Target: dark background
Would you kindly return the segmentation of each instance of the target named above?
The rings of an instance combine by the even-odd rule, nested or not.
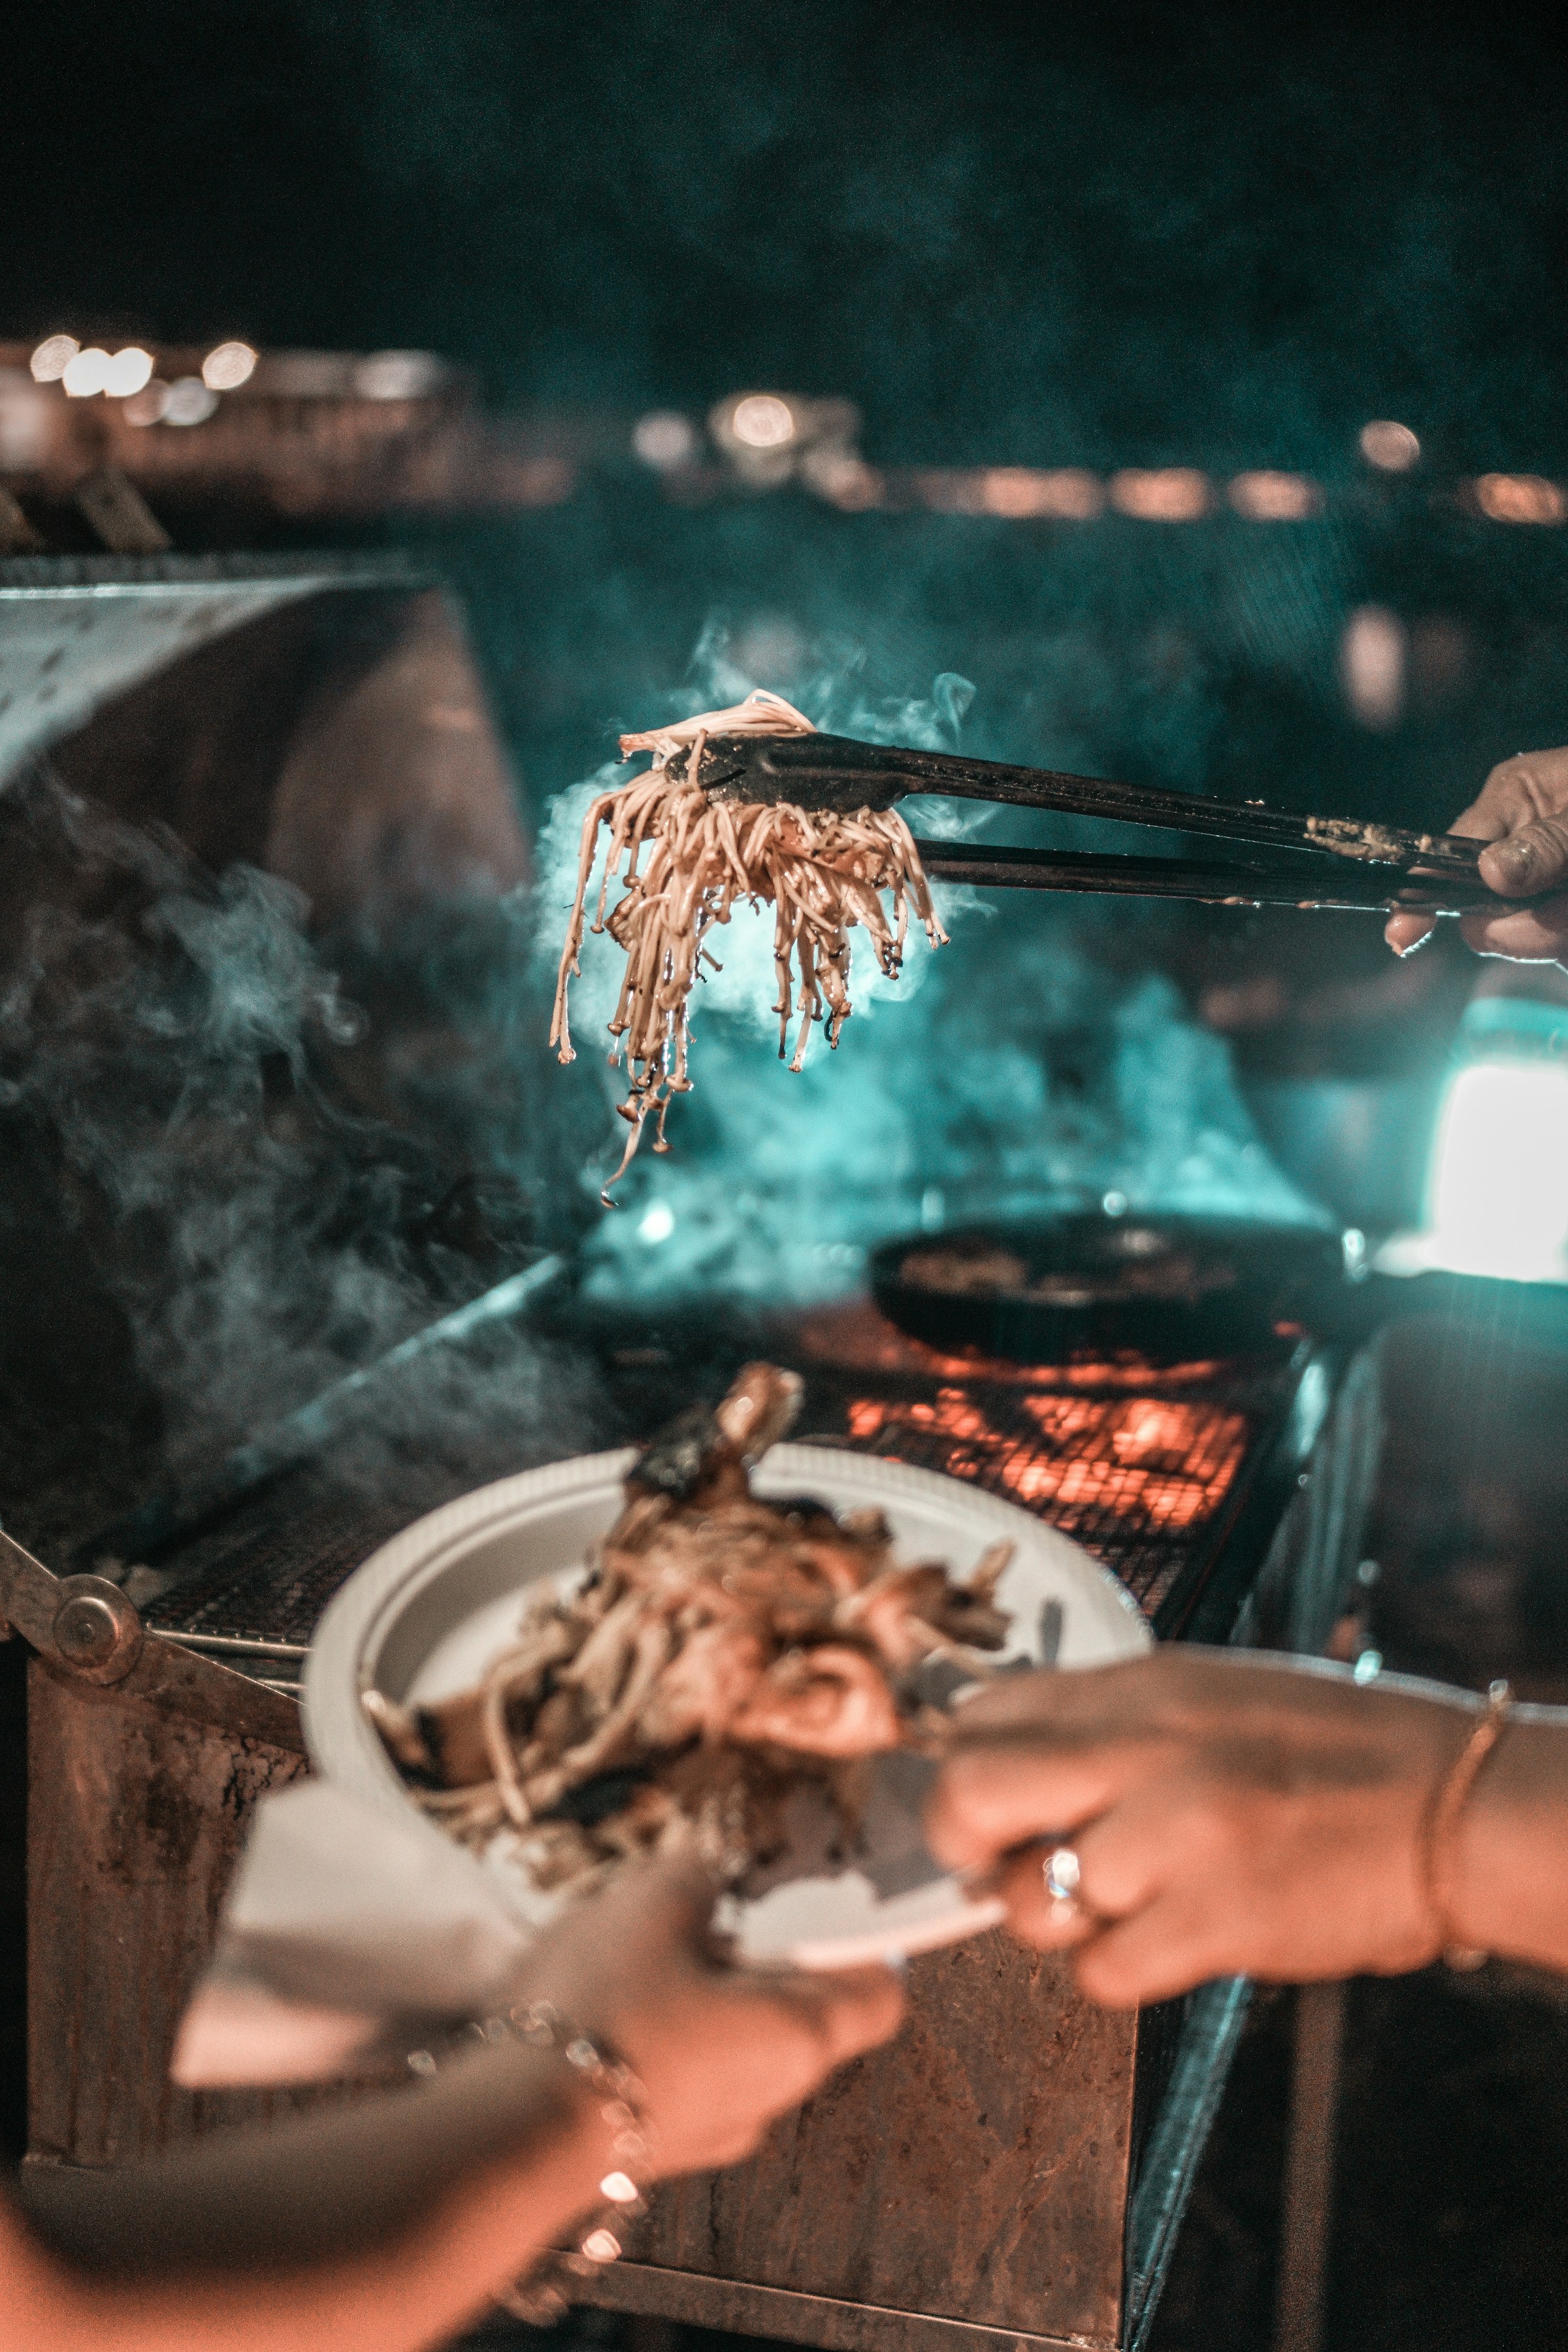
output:
[[[535,0],[149,0],[134,9],[79,4],[16,15],[5,54],[6,215],[0,321],[8,331],[349,347],[432,346],[473,369],[494,405],[556,414],[707,406],[752,383],[857,401],[872,462],[1301,467],[1330,487],[1329,514],[1302,527],[1016,524],[968,518],[836,516],[795,493],[678,515],[631,463],[594,472],[568,509],[433,533],[468,593],[525,776],[537,797],[580,775],[681,676],[704,625],[788,616],[802,651],[768,678],[788,691],[855,661],[882,692],[908,697],[957,669],[980,688],[966,735],[972,748],[1441,823],[1496,757],[1563,732],[1568,638],[1558,535],[1479,523],[1447,494],[1457,475],[1567,465],[1563,60],[1551,19],[1527,11],[911,5],[623,5],[601,19]],[[1372,739],[1345,718],[1334,663],[1343,614],[1366,600],[1468,630],[1467,675],[1414,686],[1405,727]],[[1408,421],[1426,452],[1416,478],[1371,477],[1354,438],[1371,415]]]
[[[885,460],[1282,463],[1343,471],[1367,415],[1406,415],[1436,454],[1459,466],[1550,468],[1564,437],[1563,66],[1547,20],[1528,11],[944,5],[629,4],[601,16],[531,0],[152,0],[132,8],[78,4],[14,14],[6,39],[6,322],[19,333],[87,322],[179,340],[240,332],[267,343],[428,344],[475,365],[505,399],[700,404],[748,379],[847,394],[864,406],[872,452]]]

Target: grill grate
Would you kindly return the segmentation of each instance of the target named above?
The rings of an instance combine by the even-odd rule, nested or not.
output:
[[[1152,1614],[1227,1499],[1247,1454],[1250,1426],[1245,1415],[1211,1403],[1144,1397],[1101,1399],[1036,1393],[999,1397],[978,1389],[943,1386],[930,1402],[854,1399],[847,1410],[848,1436],[858,1450],[885,1454],[970,1481],[1027,1507],[1090,1549],[1121,1577],[1145,1611]]]
[[[406,1505],[373,1506],[359,1498],[294,1496],[284,1508],[281,1496],[252,1507],[201,1548],[213,1557],[184,1561],[177,1590],[149,1607],[148,1618],[157,1630],[307,1646],[331,1599],[370,1553],[435,1500],[411,1510]]]
[[[720,1391],[742,1353],[765,1353],[802,1370],[808,1384],[802,1433],[954,1475],[1025,1506],[1086,1547],[1122,1580],[1148,1618],[1213,1549],[1260,1445],[1295,1386],[1294,1342],[1285,1339],[1271,1357],[1162,1367],[1128,1356],[1109,1363],[1034,1367],[941,1354],[900,1335],[867,1304],[795,1319],[721,1358],[715,1350],[674,1367],[657,1350],[609,1349],[605,1365],[660,1358],[597,1441],[611,1444],[646,1434],[681,1396]],[[330,1461],[300,1467],[258,1489],[176,1559],[177,1581],[145,1604],[150,1622],[165,1631],[247,1641],[307,1645],[332,1594],[381,1542],[415,1517],[477,1485],[553,1455],[543,1436],[520,1421],[511,1445],[478,1439],[461,1460],[426,1460],[390,1499],[334,1486]]]
[[[1209,1549],[1254,1450],[1291,1390],[1295,1345],[1288,1335],[1268,1357],[1165,1366],[1128,1355],[1110,1362],[1033,1366],[944,1354],[903,1336],[868,1307],[858,1307],[816,1317],[802,1332],[805,1349],[817,1364],[863,1375],[837,1402],[843,1437],[853,1447],[963,1478],[1027,1507],[1090,1550],[1119,1576],[1151,1619],[1182,1575]]]

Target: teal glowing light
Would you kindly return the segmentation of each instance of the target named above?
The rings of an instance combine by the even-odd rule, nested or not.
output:
[[[1420,1234],[1396,1237],[1379,1260],[1387,1272],[1442,1271],[1524,1282],[1568,1283],[1568,1008],[1514,998],[1487,998],[1471,1004],[1463,1025],[1460,1063],[1448,1081],[1437,1119],[1428,1173],[1425,1227]]]

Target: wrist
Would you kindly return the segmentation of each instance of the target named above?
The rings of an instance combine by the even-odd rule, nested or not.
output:
[[[1477,1948],[1556,1968],[1568,1967],[1568,1869],[1563,1868],[1563,1826],[1568,1815],[1568,1724],[1559,1716],[1531,1708],[1517,1710],[1480,1774],[1453,1832],[1448,1881],[1449,1927],[1456,1937]]]
[[[489,2106],[514,2105],[519,2096],[539,2116],[541,2094],[552,2111],[534,2144],[548,2154],[552,2176],[571,2200],[563,2210],[574,2213],[591,2204],[624,2220],[642,2212],[642,2189],[652,2177],[653,2158],[643,2114],[644,2088],[621,2054],[607,2042],[596,2040],[547,1999],[518,2003],[467,2029],[476,2064],[489,2069],[482,2096]],[[615,2231],[597,2227],[584,2239],[581,2253],[595,2262],[615,2259],[621,2247]],[[432,2052],[421,2051],[409,2056],[416,2072],[430,2073],[440,2064]]]
[[[554,2051],[504,2042],[463,2051],[432,2080],[424,2095],[430,2111],[461,2119],[469,2141],[482,2141],[487,2154],[517,2156],[547,2150],[552,2164],[564,2174],[595,2178],[604,2169],[612,2134],[589,2087]]]
[[[563,2192],[574,2182],[568,2206],[556,2208],[575,2214],[576,2250],[553,2253],[518,2284],[508,2304],[516,2315],[542,2324],[552,2324],[570,2305],[572,2281],[620,2256],[626,2221],[644,2213],[643,2189],[651,2175],[652,2158],[642,2114],[643,2086],[617,2051],[595,2040],[546,1999],[518,2005],[478,2028],[486,2039],[552,2062],[557,2093],[567,2100],[574,2125],[553,2168],[555,2185]],[[584,2167],[595,2188],[591,2197],[583,2196]],[[588,2207],[597,2211],[584,2230],[582,2217]]]

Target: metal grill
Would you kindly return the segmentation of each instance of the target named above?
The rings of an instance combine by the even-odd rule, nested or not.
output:
[[[214,1643],[247,1642],[291,1645],[303,1652],[333,1594],[370,1553],[416,1514],[403,1505],[372,1505],[362,1499],[325,1496],[284,1498],[268,1494],[182,1563],[184,1572],[176,1590],[147,1608],[147,1619],[156,1629]]]
[[[855,1399],[847,1408],[848,1435],[858,1450],[886,1454],[963,1478],[1026,1506],[1090,1549],[1120,1576],[1151,1616],[1215,1520],[1246,1456],[1251,1426],[1245,1415],[1211,1403],[1164,1398],[995,1394],[978,1387],[942,1387],[931,1402]]]
[[[1162,1366],[1130,1355],[1107,1363],[1031,1366],[942,1353],[903,1336],[869,1309],[859,1307],[812,1318],[802,1336],[819,1375],[829,1367],[851,1381],[836,1402],[843,1439],[855,1448],[963,1478],[1029,1508],[1089,1549],[1121,1578],[1151,1620],[1184,1574],[1210,1551],[1249,1465],[1292,1391],[1297,1348],[1289,1334],[1265,1358]]]
[[[624,1396],[604,1444],[646,1436],[668,1412],[671,1395],[718,1392],[742,1353],[766,1353],[804,1371],[808,1384],[802,1433],[964,1478],[1036,1512],[1090,1550],[1119,1576],[1152,1621],[1174,1591],[1199,1579],[1299,1379],[1295,1341],[1285,1338],[1268,1358],[1162,1367],[1131,1357],[1110,1363],[1031,1366],[943,1355],[901,1335],[865,1304],[815,1315],[653,1372],[650,1387]],[[255,1489],[171,1561],[177,1580],[134,1594],[157,1628],[211,1644],[268,1643],[304,1649],[332,1594],[366,1556],[402,1525],[468,1488],[555,1454],[547,1433],[520,1423],[509,1442],[479,1432],[461,1457],[405,1465],[395,1496],[347,1493],[334,1484],[330,1459],[299,1466]]]

